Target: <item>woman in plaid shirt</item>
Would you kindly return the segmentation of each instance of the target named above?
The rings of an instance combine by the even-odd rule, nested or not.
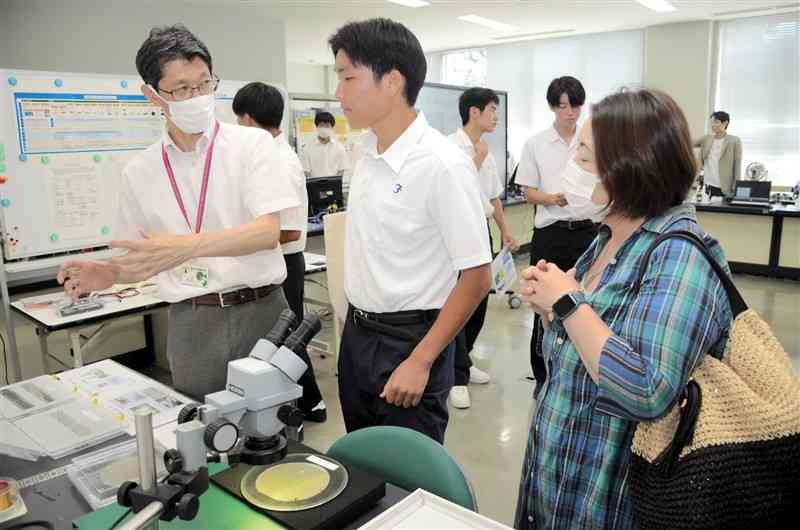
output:
[[[671,97],[658,91],[641,90],[611,95],[592,107],[592,118],[583,126],[572,170],[583,180],[597,179],[591,201],[606,206],[606,217],[597,238],[571,271],[561,271],[553,264],[542,261],[523,272],[522,296],[548,324],[543,347],[549,377],[539,396],[523,465],[515,525],[519,529],[633,528],[632,507],[627,492],[627,472],[631,442],[637,422],[655,419],[666,413],[678,397],[703,353],[722,350],[733,317],[722,285],[701,253],[689,243],[674,238],[660,245],[653,254],[637,295],[630,288],[642,266],[642,255],[660,233],[686,229],[702,237],[719,262],[727,266],[719,244],[700,229],[692,205],[683,204],[697,172],[686,117]]]

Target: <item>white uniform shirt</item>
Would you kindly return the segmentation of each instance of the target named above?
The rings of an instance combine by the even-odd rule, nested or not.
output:
[[[265,130],[221,123],[215,144],[209,178],[202,232],[222,231],[249,222],[260,216],[296,207],[300,202],[281,162],[273,137]],[[181,152],[165,130],[161,140],[140,153],[124,167],[115,237],[121,239],[140,239],[139,231],[158,233],[187,234],[194,232],[206,151],[214,128],[209,128],[192,152]],[[190,264],[209,269],[207,287],[188,286],[182,283],[180,268],[159,273],[158,280],[161,298],[172,303],[202,295],[246,286],[253,288],[271,284],[281,284],[287,275],[280,247],[240,257],[198,258]],[[190,233],[171,187],[162,158],[162,140],[166,148],[192,229]]]
[[[568,145],[559,134],[553,125],[528,139],[524,146],[517,171],[516,184],[534,188],[542,192],[553,194],[563,192],[560,176],[570,158],[574,157],[579,142],[578,135],[579,126]],[[580,220],[573,217],[573,213],[567,208],[557,206],[537,205],[534,223],[535,228],[543,228],[561,220]]]
[[[478,178],[479,188],[481,192],[481,199],[484,206],[484,212],[487,218],[492,216],[494,212],[494,207],[490,201],[497,198],[502,194],[503,188],[499,176],[496,161],[492,154],[488,153],[481,166],[478,170]],[[447,137],[456,144],[474,163],[474,159],[476,152],[472,141],[463,129],[459,129],[454,133]]]
[[[348,207],[345,242],[345,292],[350,303],[362,310],[381,313],[405,310],[441,309],[456,284],[458,271],[487,264],[491,261],[488,238],[474,163],[442,134],[429,125],[421,112],[416,119],[382,155],[377,153],[377,138],[371,130],[363,134],[362,141],[363,156],[357,164],[352,179]]]
[[[280,214],[281,230],[300,230],[301,234],[298,240],[282,244],[283,255],[292,254],[305,251],[306,246],[308,223],[308,196],[304,171],[297,155],[286,139],[285,135],[281,132],[275,139],[281,161],[292,183],[294,190],[300,201],[300,205],[295,208],[282,210]]]
[[[721,187],[721,183],[719,173],[719,163],[726,138],[724,138],[716,138],[713,140],[710,152],[704,167],[704,184],[714,186],[718,188]]]
[[[347,162],[347,156],[344,147],[332,138],[328,143],[324,143],[320,142],[319,138],[315,137],[313,141],[309,142],[304,148],[302,154],[302,163],[304,171],[309,172],[311,178],[334,176],[345,170]]]

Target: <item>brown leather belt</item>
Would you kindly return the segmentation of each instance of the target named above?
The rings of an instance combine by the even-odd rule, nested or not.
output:
[[[280,285],[268,285],[255,288],[243,288],[238,290],[221,293],[212,293],[185,300],[185,302],[193,303],[199,305],[215,306],[223,308],[248,303],[269,296],[272,292],[281,287]]]

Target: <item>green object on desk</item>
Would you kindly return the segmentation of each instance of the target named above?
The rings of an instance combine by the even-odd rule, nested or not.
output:
[[[212,483],[209,488],[200,498],[200,509],[195,519],[191,521],[183,521],[176,517],[172,522],[159,521],[159,530],[215,530],[219,529],[236,530],[285,530],[285,528],[227,493]],[[124,507],[114,504],[88,514],[74,521],[72,526],[77,530],[106,530],[126,511]],[[209,474],[212,475],[226,469],[226,465],[212,462],[209,466]]]

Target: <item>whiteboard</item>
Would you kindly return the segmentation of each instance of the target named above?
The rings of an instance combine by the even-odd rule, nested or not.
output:
[[[5,262],[16,262],[77,252],[102,250],[114,237],[114,223],[123,167],[137,153],[159,140],[164,129],[164,118],[159,108],[151,105],[141,93],[141,80],[135,76],[123,76],[16,70],[0,70],[0,175],[7,177],[7,183],[0,185],[0,211]],[[216,94],[218,120],[235,124],[231,105],[235,92],[247,82],[222,80]],[[52,259],[42,260],[43,268],[52,267]],[[274,84],[284,96],[288,100],[285,87]]]
[[[463,127],[458,107],[458,100],[467,87],[429,83],[425,83],[418,96],[415,107],[424,113],[429,125],[446,135],[453,134],[457,129]],[[507,126],[508,96],[506,92],[495,90],[500,102],[497,113],[498,121],[496,130],[492,133],[483,136],[489,147],[490,151],[495,158],[503,190],[506,190],[508,181],[506,157],[507,149]]]

